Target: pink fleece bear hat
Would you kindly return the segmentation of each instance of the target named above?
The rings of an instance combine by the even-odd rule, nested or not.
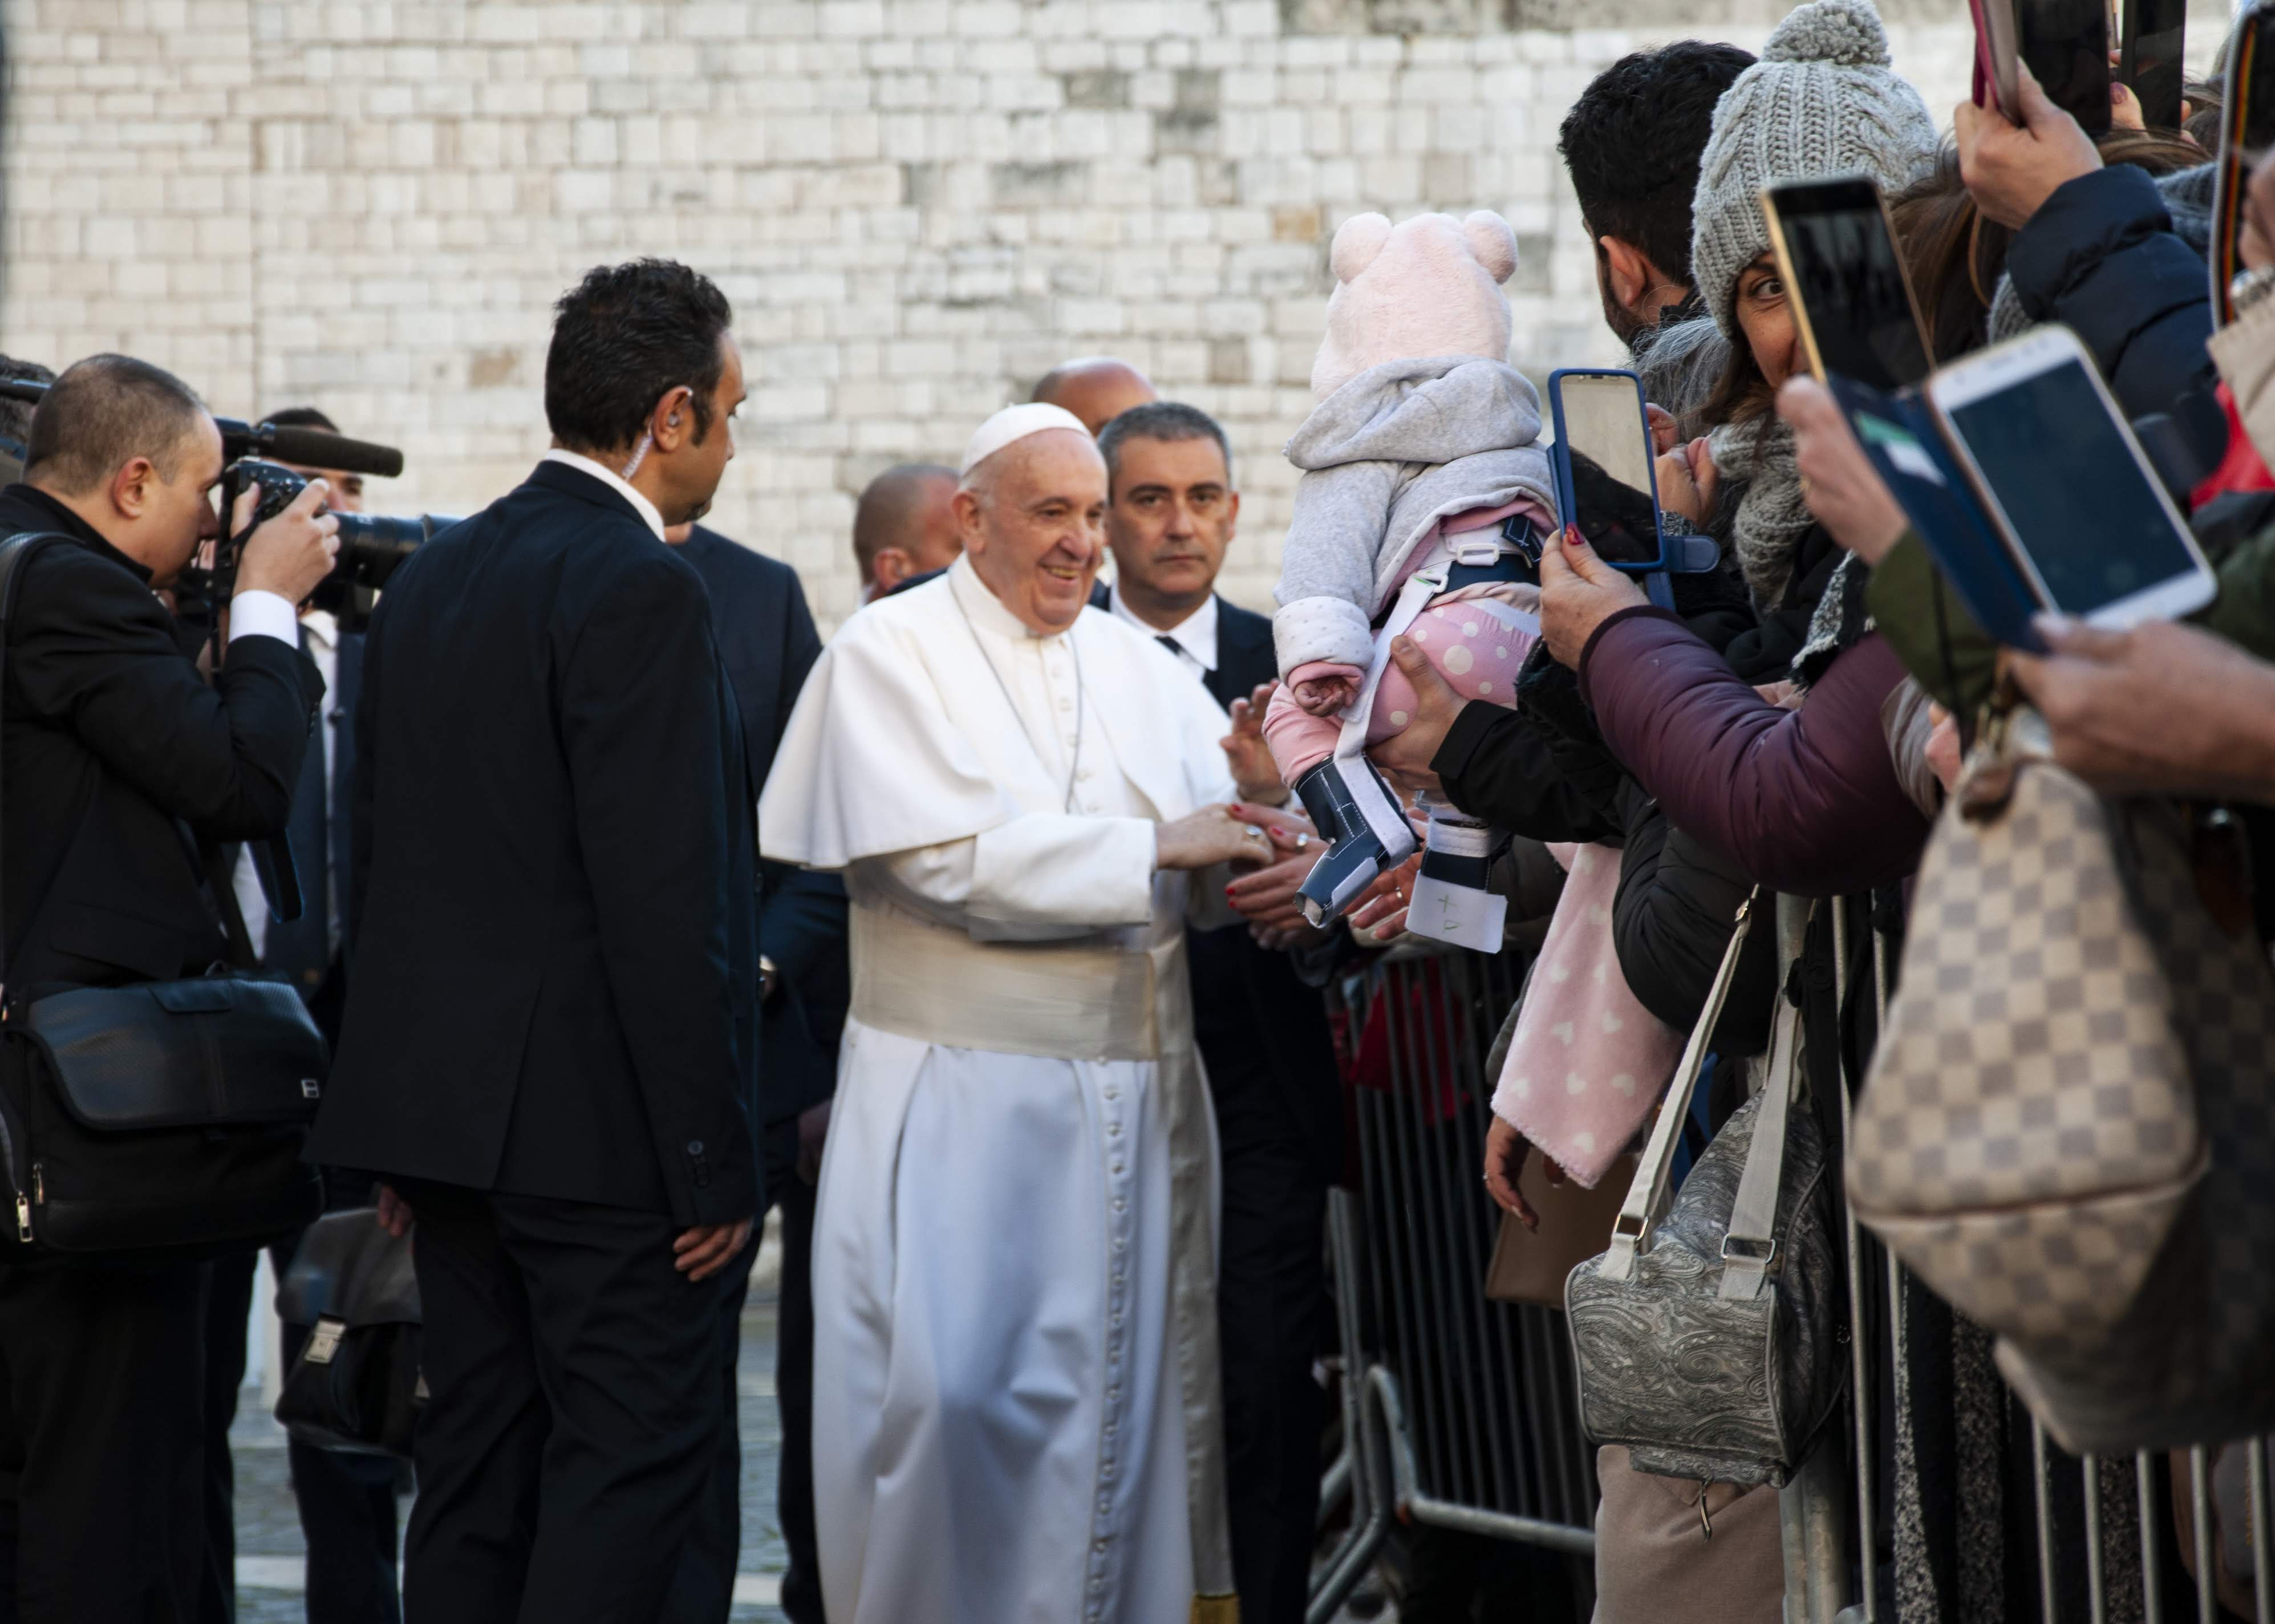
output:
[[[1354,215],[1338,227],[1328,256],[1337,283],[1327,303],[1326,329],[1310,380],[1315,399],[1323,401],[1360,373],[1395,359],[1466,354],[1506,362],[1512,336],[1512,317],[1501,289],[1517,266],[1518,252],[1514,230],[1500,214],[1480,209],[1460,220],[1443,213],[1420,214],[1394,225],[1379,212]]]
[[[1459,354],[1506,362],[1512,336],[1512,318],[1500,286],[1513,275],[1519,256],[1514,230],[1499,213],[1479,209],[1459,220],[1444,212],[1417,215],[1395,225],[1379,212],[1349,217],[1336,230],[1328,258],[1337,283],[1328,298],[1325,332],[1310,379],[1315,400],[1324,401],[1359,374],[1390,360]],[[1364,674],[1347,665],[1316,661],[1289,672],[1290,699],[1315,718],[1332,715],[1349,703]],[[1314,702],[1307,702],[1304,687],[1318,679],[1332,684]]]

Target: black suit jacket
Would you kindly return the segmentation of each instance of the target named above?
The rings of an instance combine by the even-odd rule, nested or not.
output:
[[[1301,1134],[1320,1179],[1334,1180],[1342,1171],[1342,1115],[1338,1069],[1322,993],[1297,978],[1289,954],[1258,946],[1244,924],[1187,933],[1197,1039],[1221,1116],[1232,1104],[1263,1090],[1269,1092],[1289,1127]],[[1217,666],[1201,680],[1224,706],[1278,676],[1270,619],[1218,599]],[[1097,608],[1107,605],[1102,587],[1092,597]]]
[[[754,1136],[756,931],[755,829],[741,738],[699,577],[601,480],[546,462],[518,489],[423,546],[392,578],[367,637],[358,722],[351,965],[341,1049],[309,1147],[312,1159],[371,1172],[660,1212],[689,1226],[749,1218],[760,1206]]]
[[[763,1090],[758,1118],[766,1125],[793,1116],[833,1093],[843,1029],[850,1002],[846,895],[839,876],[760,859],[760,946],[776,968],[779,986],[760,1013]],[[740,713],[753,797],[762,789],[803,684],[823,646],[797,572],[790,567],[699,525],[679,550],[706,582],[722,656]]]
[[[189,639],[149,588],[147,574],[60,503],[21,483],[0,492],[0,537],[25,532],[64,533],[78,545],[49,544],[23,575],[8,642],[0,748],[4,750],[4,899],[8,983],[112,985],[198,974],[227,953],[198,846],[281,834],[323,684],[298,647],[269,637],[246,637],[230,646],[215,684],[200,678]]]

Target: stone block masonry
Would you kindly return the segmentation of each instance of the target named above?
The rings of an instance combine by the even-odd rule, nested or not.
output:
[[[590,264],[646,253],[682,258],[716,277],[734,302],[752,389],[713,524],[799,568],[827,628],[857,602],[848,538],[854,494],[892,461],[953,458],[975,421],[1070,354],[1117,352],[1228,425],[1247,503],[1224,585],[1236,600],[1267,609],[1293,479],[1279,449],[1305,411],[1334,226],[1356,211],[1498,208],[1516,226],[1525,259],[1512,285],[1519,361],[1530,370],[1613,359],[1553,132],[1587,77],[1631,48],[1695,32],[1756,47],[1783,7],[1751,0],[9,0],[4,350],[57,365],[101,349],[132,351],[176,369],[231,415],[312,401],[354,433],[403,444],[409,470],[374,495],[389,510],[469,511],[515,483],[544,446],[540,380],[552,300]],[[1908,0],[1890,12],[1898,62],[1940,112],[1965,93],[1969,42],[1959,0]],[[2209,57],[2218,12],[2196,19],[2194,56]]]

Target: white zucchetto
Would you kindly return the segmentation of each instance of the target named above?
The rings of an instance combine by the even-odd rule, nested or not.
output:
[[[1055,429],[1070,429],[1087,437],[1090,432],[1081,419],[1060,406],[1040,403],[1028,403],[1004,407],[982,423],[969,440],[959,469],[959,477],[967,477],[981,461],[1015,442],[1033,434]]]

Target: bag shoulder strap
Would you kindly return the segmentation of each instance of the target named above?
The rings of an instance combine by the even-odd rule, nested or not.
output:
[[[1725,1301],[1750,1300],[1757,1295],[1776,1255],[1775,1222],[1791,1109],[1803,1070],[1800,1006],[1781,975],[1775,1016],[1769,1071],[1720,1251],[1724,1267],[1719,1295]],[[1807,928],[1816,906],[1790,897],[1780,899],[1780,971],[1789,971],[1805,948]]]
[[[0,542],[0,709],[4,707],[8,653],[11,640],[10,630],[24,572],[32,558],[53,544],[77,545],[73,538],[61,533],[28,532],[13,534]],[[7,948],[4,892],[0,894],[0,1011],[5,1008]],[[4,808],[4,748],[0,748],[0,808]],[[4,867],[0,865],[0,876],[4,876]]]
[[[1613,1231],[1609,1247],[1598,1270],[1600,1277],[1619,1281],[1631,1279],[1636,1258],[1646,1249],[1650,1230],[1664,1204],[1674,1150],[1712,1031],[1719,1021],[1764,893],[1757,888],[1738,909],[1730,939],[1704,1003],[1682,1052]]]

